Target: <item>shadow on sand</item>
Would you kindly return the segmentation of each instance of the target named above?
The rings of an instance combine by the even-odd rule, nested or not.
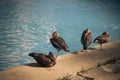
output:
[[[49,67],[44,67],[37,63],[28,63],[30,64],[25,64],[26,66],[33,67],[38,67],[43,68],[47,68]]]
[[[83,52],[83,50],[79,50],[79,51],[70,52],[73,54],[78,54],[78,52]],[[88,48],[88,53],[89,51],[90,50],[96,50],[96,48]]]
[[[96,50],[96,48],[90,47],[92,48],[88,48],[88,50]]]

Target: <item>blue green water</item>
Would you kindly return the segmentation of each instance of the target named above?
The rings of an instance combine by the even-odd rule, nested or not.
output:
[[[53,53],[57,54],[57,52],[55,48],[53,48],[49,41],[49,39],[53,31],[58,31],[60,36],[64,38],[67,43],[69,47],[71,52],[77,51],[82,49],[82,46],[80,42],[80,38],[83,30],[87,28],[91,29],[93,39],[102,33],[102,32],[107,31],[109,32],[111,37],[111,41],[117,40],[120,39],[120,1],[118,0],[0,0],[0,69],[6,69],[11,67],[30,63],[35,61],[30,57],[29,58],[28,53],[33,52],[39,52],[46,53],[46,54],[50,51],[55,52]],[[65,54],[65,52],[61,50],[61,54]],[[93,46],[97,44],[92,44],[89,46]]]

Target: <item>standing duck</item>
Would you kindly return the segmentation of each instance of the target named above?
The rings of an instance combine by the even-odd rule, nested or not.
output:
[[[59,56],[60,50],[65,50],[63,51],[69,52],[69,48],[66,43],[64,39],[58,36],[58,32],[56,31],[54,32],[53,32],[51,37],[50,40],[51,43],[53,47],[57,49],[58,54]]]
[[[108,32],[103,32],[102,35],[98,36],[93,42],[94,44],[95,42],[100,44],[101,50],[103,49],[102,46],[102,44],[106,43],[110,41],[110,36]]]
[[[90,30],[88,29],[87,29],[83,31],[81,38],[81,42],[83,46],[83,50],[81,51],[86,52],[87,52],[88,46],[91,44],[92,40],[92,35]]]

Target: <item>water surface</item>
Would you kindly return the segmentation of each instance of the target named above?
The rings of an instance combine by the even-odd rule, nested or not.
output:
[[[82,46],[80,42],[80,38],[83,31],[87,28],[91,29],[93,39],[99,35],[104,31],[108,31],[111,36],[111,41],[117,40],[120,39],[120,10],[120,1],[118,0],[0,0],[0,69],[6,69],[11,67],[29,63],[34,62],[32,58],[28,56],[28,53],[33,52],[41,52],[46,54],[50,51],[55,52],[53,53],[57,54],[57,52],[55,48],[53,48],[49,41],[49,39],[53,31],[58,31],[60,36],[64,38],[67,43],[69,47],[71,52],[77,51],[82,49]],[[65,52],[61,50],[61,54],[65,54]],[[95,45],[97,44],[91,44],[90,47]]]

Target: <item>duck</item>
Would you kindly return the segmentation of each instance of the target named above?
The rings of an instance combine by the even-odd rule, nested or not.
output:
[[[30,56],[34,58],[38,64],[42,67],[51,67],[55,65],[56,63],[56,57],[53,52],[49,52],[49,54],[48,55],[44,53],[40,53],[32,52],[28,54]]]
[[[87,52],[88,47],[92,42],[92,34],[90,29],[87,29],[83,31],[81,38],[81,42],[83,46],[83,48],[82,52]]]
[[[102,34],[94,39],[93,43],[97,43],[100,44],[101,50],[103,50],[102,44],[106,43],[110,41],[110,36],[108,32],[103,32]]]
[[[63,50],[66,52],[69,52],[69,48],[67,44],[63,38],[61,36],[60,38],[57,31],[54,31],[52,34],[51,39],[50,37],[50,42],[55,49],[57,49],[58,55],[59,56],[60,55],[60,51]]]

